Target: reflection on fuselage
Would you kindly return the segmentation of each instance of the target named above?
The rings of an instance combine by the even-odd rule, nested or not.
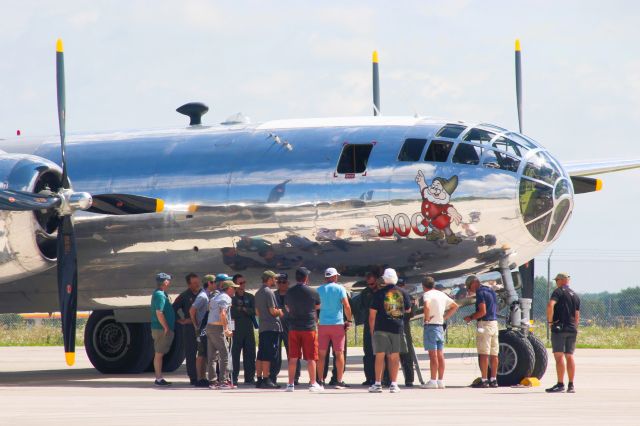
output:
[[[514,250],[512,261],[520,265],[532,258],[557,236],[572,208],[572,189],[562,168],[532,141],[495,127],[461,125],[456,137],[443,131],[436,139],[451,142],[443,161],[423,161],[431,143],[446,122],[417,119],[386,119],[356,118],[339,124],[321,121],[269,123],[251,128],[203,128],[169,132],[151,132],[122,136],[106,135],[72,139],[68,144],[69,167],[76,191],[128,193],[164,198],[168,210],[162,214],[122,217],[76,215],[80,271],[80,309],[140,305],[139,296],[148,294],[155,271],[164,270],[180,278],[190,271],[243,273],[255,288],[262,270],[290,271],[303,264],[313,272],[312,281],[321,281],[321,273],[327,266],[337,267],[346,282],[359,280],[369,268],[392,265],[411,282],[428,272],[441,279],[494,269],[506,244]],[[336,167],[345,144],[374,144],[363,173],[339,174]],[[417,161],[397,161],[405,139],[427,139]],[[54,271],[48,271],[51,286],[32,297],[41,310],[56,308]],[[458,147],[464,144],[475,147],[480,156],[475,164],[452,161]],[[59,162],[59,147],[53,142],[40,145],[33,153]],[[493,135],[491,140],[464,139],[472,131],[483,129]],[[0,291],[18,291],[28,280],[0,285]],[[290,144],[290,150],[274,142],[273,134]]]

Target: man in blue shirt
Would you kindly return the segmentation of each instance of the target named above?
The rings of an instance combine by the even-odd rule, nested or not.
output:
[[[321,305],[318,330],[318,340],[319,354],[317,366],[317,377],[322,378],[324,371],[325,359],[330,343],[334,349],[334,354],[336,358],[336,379],[337,377],[336,389],[342,389],[346,387],[343,379],[344,365],[345,367],[344,351],[346,335],[346,330],[352,322],[352,314],[345,288],[341,285],[337,283],[339,275],[335,268],[329,268],[325,270],[325,283],[319,287],[318,292],[320,297]],[[325,385],[321,382],[321,386]]]
[[[152,295],[150,308],[151,314],[151,329],[155,353],[153,362],[155,375],[155,386],[169,386],[171,382],[167,382],[162,376],[162,368],[163,356],[170,350],[174,337],[175,317],[175,313],[170,300],[166,292],[171,282],[171,276],[165,273],[158,273],[156,277],[157,288]]]
[[[477,320],[477,332],[476,337],[482,381],[472,386],[475,387],[486,388],[491,387],[495,388],[498,387],[497,379],[499,346],[498,337],[497,310],[497,296],[495,292],[491,287],[481,284],[479,280],[476,276],[472,275],[466,279],[465,284],[468,292],[475,293],[476,297],[475,305],[477,310],[471,315],[465,317],[464,320],[468,323],[473,320]],[[492,378],[488,379],[488,369],[489,361],[491,364]]]

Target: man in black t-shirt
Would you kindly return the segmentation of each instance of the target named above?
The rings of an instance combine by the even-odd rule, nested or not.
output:
[[[545,391],[548,393],[564,392],[565,359],[568,381],[567,393],[575,393],[573,381],[575,374],[575,363],[573,355],[575,347],[580,316],[580,300],[578,296],[569,286],[570,275],[560,272],[555,278],[557,288],[553,292],[547,306],[547,318],[551,331],[552,350],[555,358],[558,383]]]
[[[381,382],[385,363],[385,357],[388,358],[389,365],[390,387],[390,393],[400,392],[397,382],[397,378],[399,366],[399,353],[407,351],[406,343],[403,332],[404,324],[404,315],[411,310],[410,298],[407,293],[403,291],[395,285],[398,280],[395,270],[389,268],[384,271],[382,278],[385,285],[374,294],[370,309],[369,322],[372,333],[372,339],[375,356],[375,383],[369,388],[369,392],[376,393],[382,392]]]

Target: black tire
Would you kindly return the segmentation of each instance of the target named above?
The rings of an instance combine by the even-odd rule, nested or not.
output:
[[[499,386],[511,386],[519,384],[522,379],[526,377],[530,377],[534,367],[535,361],[535,355],[533,347],[527,338],[520,333],[512,330],[500,330],[499,335],[499,343],[500,347],[499,354],[499,362],[497,378]],[[489,373],[491,378],[491,372],[489,367]]]
[[[540,379],[543,377],[546,371],[548,362],[548,354],[545,346],[543,342],[539,339],[532,333],[528,333],[528,338],[529,342],[533,348],[535,357],[535,362],[533,370],[530,376]]]
[[[88,320],[85,329],[84,342],[87,355],[90,361],[97,370],[106,374],[135,374],[143,372],[153,357],[153,349],[148,324],[136,323],[120,323],[116,321],[112,310],[93,311]]]

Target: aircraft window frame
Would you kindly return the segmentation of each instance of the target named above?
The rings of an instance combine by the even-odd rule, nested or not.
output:
[[[552,212],[554,207],[554,200],[553,196],[554,188],[546,184],[533,180],[521,178],[519,185],[518,196],[519,207],[525,224],[535,221],[541,217]]]
[[[428,139],[420,138],[406,138],[398,154],[397,161],[406,162],[416,162],[421,160],[423,151],[426,145],[427,145]],[[415,148],[419,145],[419,151],[415,150],[408,152],[411,148],[411,147]],[[410,157],[406,154],[413,154]],[[404,153],[407,157],[402,157]],[[404,149],[408,147],[409,149]]]
[[[524,158],[529,149],[519,144],[503,135],[501,135],[492,141],[491,145],[495,148],[514,156],[521,158]],[[503,145],[504,148],[499,147],[498,145]]]
[[[536,154],[528,158],[524,167],[522,174],[525,177],[545,183],[549,185],[555,186],[557,180],[563,177],[563,175],[558,167],[544,151],[538,151]]]
[[[550,223],[548,234],[546,238],[547,242],[553,241],[558,235],[563,228],[567,221],[569,217],[571,212],[572,202],[570,196],[565,196],[557,201],[553,213],[552,219]]]
[[[437,138],[445,138],[456,139],[467,130],[468,126],[460,124],[448,123],[438,130],[435,136]],[[450,131],[452,133],[443,134]]]
[[[423,161],[428,162],[434,162],[443,163],[447,161],[451,155],[452,147],[453,149],[454,142],[450,141],[442,140],[434,140],[436,139],[430,141],[429,145],[423,158]],[[446,157],[442,157],[443,151],[436,153],[440,155],[438,159],[427,159],[432,152],[432,148],[438,145],[447,145],[448,147],[446,150]]]
[[[516,173],[517,173],[520,167],[521,160],[515,156],[509,155],[497,149],[486,148],[482,158],[482,166],[488,168]],[[496,162],[490,164],[495,164],[496,166],[488,165],[487,160],[489,155],[494,155]]]
[[[336,167],[336,175],[343,175],[346,177],[355,177],[355,175],[366,175],[368,163],[371,153],[376,142],[362,143],[352,143],[344,142]],[[352,153],[352,158],[345,157],[345,156],[350,148],[353,148]],[[358,150],[362,150],[362,152],[355,152]],[[342,167],[346,165],[346,169]],[[363,158],[357,158],[359,157],[365,157]]]
[[[480,128],[474,127],[469,130],[462,139],[462,141],[467,142],[481,144],[489,144],[495,137],[497,133],[486,130]],[[476,137],[476,139],[472,139],[472,137]]]
[[[466,143],[460,142],[454,151],[452,158],[452,163],[456,164],[469,165],[479,165],[481,160],[483,156],[483,147],[479,145],[475,144]],[[473,160],[471,157],[475,153],[477,160]],[[468,156],[468,159],[459,158],[463,156]],[[465,153],[461,152],[461,150],[467,150],[469,151]],[[473,154],[469,149],[474,149]]]
[[[550,211],[544,215],[537,218],[525,224],[531,236],[540,242],[544,242],[548,233],[549,225],[551,220],[552,212]]]
[[[541,147],[537,145],[530,140],[519,134],[512,132],[510,132],[503,135],[504,136],[527,148],[532,149],[536,149]]]

